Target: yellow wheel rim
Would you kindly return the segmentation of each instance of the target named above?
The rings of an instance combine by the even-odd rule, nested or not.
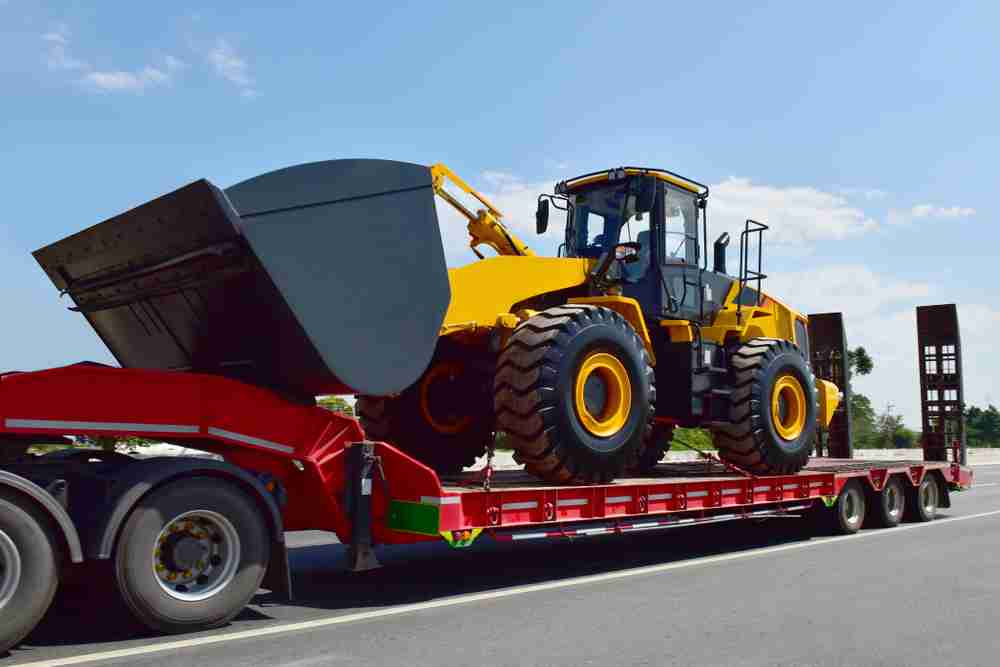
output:
[[[576,378],[574,395],[576,411],[582,424],[587,431],[598,437],[610,437],[619,432],[625,425],[629,417],[631,406],[631,386],[627,371],[623,365],[614,355],[603,352],[590,353],[583,361]]]
[[[439,388],[442,384],[457,382],[463,371],[460,364],[453,362],[444,362],[433,367],[425,376],[420,385],[419,394],[420,410],[425,421],[433,428],[441,434],[452,435],[462,432],[471,424],[473,417],[469,415],[459,415],[451,414],[447,409],[448,405],[440,405],[440,398],[437,402],[431,398],[432,389]]]
[[[771,402],[772,421],[779,436],[785,440],[791,441],[799,437],[805,428],[806,416],[806,394],[800,382],[794,377],[790,375],[784,375],[777,379],[772,393]]]

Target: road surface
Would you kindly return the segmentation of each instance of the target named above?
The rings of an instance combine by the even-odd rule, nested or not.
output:
[[[362,574],[346,574],[343,548],[322,532],[290,534],[292,567],[298,599],[288,605],[263,594],[231,625],[214,631],[164,638],[141,629],[101,590],[61,597],[41,626],[0,665],[290,666],[335,665],[720,665],[997,665],[1000,642],[995,612],[1000,606],[1000,466],[977,466],[975,489],[953,496],[953,505],[931,524],[908,524],[892,530],[867,530],[847,538],[814,537],[795,519],[774,520],[762,525],[723,524],[620,538],[604,538],[571,544],[500,545],[483,543],[461,552],[438,544],[381,551],[385,569]]]

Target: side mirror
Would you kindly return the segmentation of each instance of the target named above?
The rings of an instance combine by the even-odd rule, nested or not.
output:
[[[730,236],[727,232],[723,232],[716,240],[714,244],[714,264],[713,271],[717,273],[726,274],[726,250],[730,242]]]
[[[548,199],[540,199],[536,211],[536,233],[540,235],[546,232],[548,225],[550,203]]]
[[[643,213],[652,211],[655,203],[657,180],[655,176],[649,175],[642,175],[640,179],[638,192],[636,196],[635,209],[637,213]]]

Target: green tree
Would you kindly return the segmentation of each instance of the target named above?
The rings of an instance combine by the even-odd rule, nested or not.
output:
[[[327,396],[321,397],[317,400],[317,405],[331,411],[341,413],[350,416],[354,416],[354,411],[352,406],[341,396]]]
[[[1000,411],[992,404],[984,409],[969,405],[965,412],[968,447],[1000,447]]]
[[[864,347],[859,346],[852,350],[848,349],[847,353],[848,361],[848,365],[851,375],[867,375],[871,373],[874,367],[874,362]]]
[[[876,435],[877,429],[875,412],[868,397],[860,393],[856,392],[851,394],[850,399],[851,417],[852,421],[851,425],[852,439],[855,448],[863,449],[876,447]]]
[[[687,449],[693,449],[701,451],[714,449],[714,445],[711,433],[705,429],[677,427],[674,431],[672,441],[671,451],[683,451]]]

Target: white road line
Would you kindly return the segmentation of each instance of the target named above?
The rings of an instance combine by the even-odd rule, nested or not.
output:
[[[973,484],[970,490],[975,490],[981,488],[995,486],[1000,485],[1000,482],[992,482],[990,483],[973,483]]]
[[[105,661],[243,640],[257,639],[268,636],[329,627],[368,620],[397,616],[410,613],[511,597],[520,595],[656,574],[703,565],[739,560],[784,552],[796,551],[831,543],[894,535],[907,531],[990,517],[1000,516],[1000,510],[936,520],[932,522],[903,525],[890,530],[871,530],[852,535],[827,538],[664,564],[602,574],[577,577],[551,582],[513,587],[494,591],[454,596],[432,601],[398,606],[377,610],[343,615],[301,622],[280,624],[267,627],[197,638],[164,642],[131,648],[99,652],[25,663],[21,663],[22,667],[59,667],[99,661]]]

